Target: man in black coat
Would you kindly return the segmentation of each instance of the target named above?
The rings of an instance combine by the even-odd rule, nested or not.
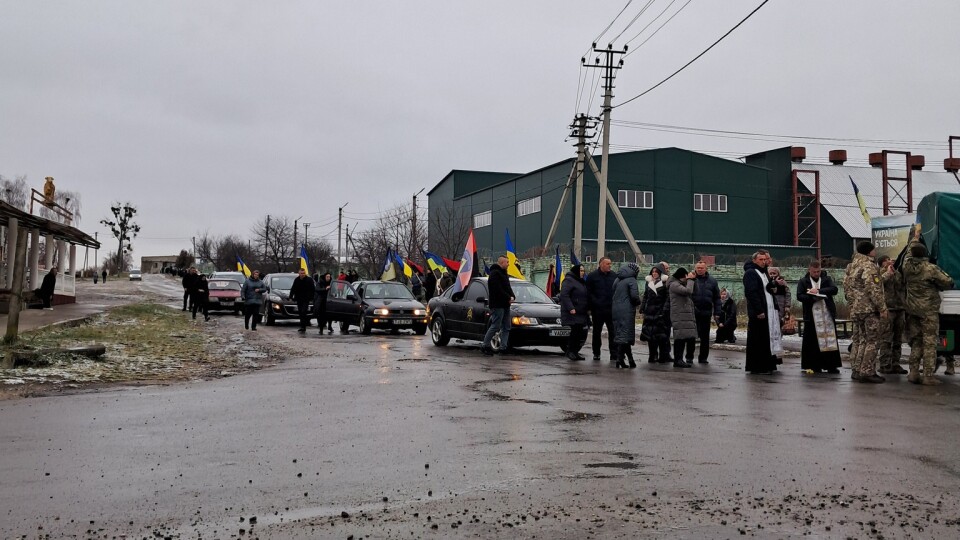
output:
[[[58,268],[54,265],[44,277],[40,287],[37,292],[37,296],[40,297],[43,303],[43,309],[52,310],[51,303],[55,288],[57,272]]]
[[[586,327],[589,323],[588,307],[589,303],[589,297],[583,279],[584,272],[581,265],[573,265],[563,281],[560,293],[561,317],[561,323],[566,326],[570,326],[571,330],[567,346],[566,354],[569,359],[574,361],[586,359],[579,352],[586,335]]]
[[[312,312],[310,309],[310,304],[314,298],[316,285],[314,281],[307,273],[305,269],[301,268],[297,276],[292,283],[289,295],[290,300],[297,303],[300,326],[297,332],[305,333],[312,317]]]
[[[612,260],[607,257],[601,257],[596,270],[587,275],[585,282],[589,297],[589,307],[593,323],[593,336],[592,340],[593,360],[599,361],[600,357],[602,338],[602,328],[606,324],[608,335],[608,345],[612,362],[614,349],[613,342],[614,335],[612,311],[613,287],[617,275],[611,271]]]
[[[428,303],[431,298],[436,295],[437,279],[433,270],[429,270],[426,275],[423,281],[424,297],[424,304]]]
[[[708,363],[710,340],[711,321],[720,319],[721,305],[719,287],[717,282],[707,271],[707,265],[701,261],[695,265],[695,286],[693,297],[697,330],[700,346],[698,356],[698,362],[704,364]],[[689,357],[688,362],[693,360]]]
[[[491,356],[494,352],[491,346],[492,339],[496,332],[500,331],[500,353],[507,351],[509,334],[511,326],[510,305],[515,299],[506,270],[509,264],[507,257],[501,255],[496,266],[491,267],[487,282],[489,295],[488,304],[492,312],[489,326],[485,335],[481,349],[485,355]]]
[[[188,307],[192,310],[193,302],[192,295],[198,279],[197,270],[195,267],[190,267],[182,278],[182,286],[184,290],[182,311],[187,311]]]

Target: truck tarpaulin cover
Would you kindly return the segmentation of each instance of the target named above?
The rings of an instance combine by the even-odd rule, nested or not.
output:
[[[960,284],[960,193],[935,192],[928,195],[923,198],[917,208],[920,217],[921,229],[924,240],[930,252],[930,260],[934,262],[953,278],[956,283]]]

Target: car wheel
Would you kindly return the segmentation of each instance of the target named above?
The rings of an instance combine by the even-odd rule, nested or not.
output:
[[[238,308],[235,308],[233,314],[234,312],[234,316],[239,316],[241,312],[242,311]]]
[[[434,345],[439,346],[446,346],[450,340],[450,336],[445,331],[443,320],[441,317],[435,317],[430,325],[431,333],[431,339]],[[419,334],[419,329],[416,330]]]
[[[415,325],[413,329],[416,335],[420,335],[421,336],[425,335],[425,334],[427,330],[427,326],[425,325]]]
[[[266,312],[264,319],[267,326],[274,326],[276,322],[276,319],[271,309],[269,307],[265,310]]]
[[[360,333],[364,335],[368,335],[371,331],[369,324],[364,316],[361,316],[358,324]]]
[[[493,336],[491,342],[491,347],[496,351],[502,350],[501,334],[498,330]]]
[[[563,344],[558,347],[560,348],[562,352],[566,353],[568,351],[568,347],[567,344]]]

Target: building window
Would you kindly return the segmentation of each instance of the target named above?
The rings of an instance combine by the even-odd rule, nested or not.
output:
[[[492,211],[486,211],[473,215],[474,229],[489,226],[492,224]]]
[[[727,195],[711,194],[694,194],[694,211],[711,212],[727,212]]]
[[[517,205],[517,216],[519,217],[540,212],[541,210],[541,197],[539,196],[533,198],[520,201]]]
[[[618,190],[618,206],[621,208],[644,209],[653,209],[653,191]]]

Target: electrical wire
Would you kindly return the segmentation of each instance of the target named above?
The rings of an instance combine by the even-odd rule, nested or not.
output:
[[[690,4],[692,0],[688,0],[674,13],[649,36],[643,41],[624,55],[624,59],[630,56],[634,52],[642,47],[649,41],[664,27],[668,24],[681,12]],[[643,31],[642,29],[633,39],[637,38]],[[659,18],[666,10],[656,17]],[[673,3],[671,1],[671,6]],[[645,26],[644,30],[647,28]]]
[[[614,39],[609,41],[611,44],[621,37],[646,11],[654,2],[656,0],[649,0],[640,11],[634,17],[618,35],[614,37]]]
[[[612,106],[615,108],[625,105],[647,94],[665,83],[681,72],[704,55],[728,36],[750,18],[765,5],[770,1],[764,0],[758,6],[739,22],[698,55],[667,77],[651,87],[637,95],[619,104]]]
[[[598,43],[602,37],[615,23],[618,19],[626,10],[631,4],[633,0],[628,0],[624,6],[620,11],[614,18],[604,29],[593,41],[593,43]],[[587,55],[593,47],[591,46],[586,51],[583,56]]]

